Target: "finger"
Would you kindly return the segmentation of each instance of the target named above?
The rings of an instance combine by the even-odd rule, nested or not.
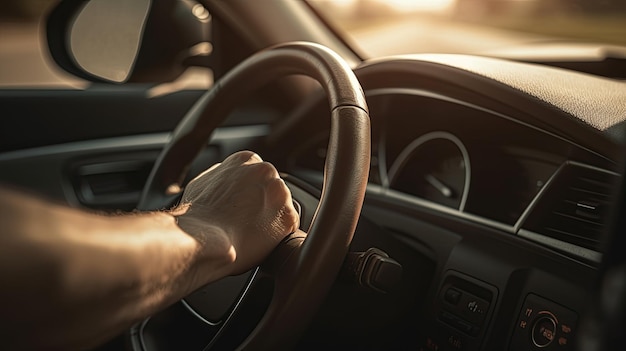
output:
[[[266,200],[268,201],[268,205],[274,207],[287,207],[295,213],[297,213],[293,204],[292,196],[290,191],[283,179],[279,178],[276,178],[269,180],[266,186]]]
[[[240,151],[232,154],[226,158],[223,162],[223,164],[234,165],[240,165],[246,163],[262,162],[261,157],[257,154],[253,152],[248,150],[243,150],[245,151]]]
[[[244,164],[246,165],[258,163],[262,163],[263,161],[261,157],[257,154],[256,153],[252,153],[252,154],[247,161],[242,164]]]
[[[248,164],[247,170],[249,175],[253,177],[258,179],[257,182],[263,182],[267,180],[271,181],[275,179],[280,178],[279,174],[275,167],[269,162],[256,162],[252,164]]]
[[[204,172],[202,172],[204,173],[202,174],[207,173],[215,169],[221,165],[221,163],[217,163],[213,165]]]
[[[197,176],[192,179],[189,183],[190,184],[194,183],[197,180],[201,178],[208,173],[212,171],[221,165],[221,163],[216,163],[201,173]]]

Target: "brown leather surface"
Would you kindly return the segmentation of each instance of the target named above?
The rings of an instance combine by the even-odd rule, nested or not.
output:
[[[168,197],[163,196],[169,185],[181,183],[189,166],[205,144],[213,130],[222,123],[235,105],[242,100],[245,95],[282,76],[301,74],[310,76],[318,81],[326,91],[331,109],[341,106],[353,106],[367,112],[367,106],[361,86],[350,68],[337,54],[318,44],[298,42],[276,46],[253,55],[229,72],[198,100],[173,132],[171,140],[159,158],[143,192],[138,208],[144,210],[151,210],[163,207]]]
[[[289,349],[312,317],[328,292],[338,273],[347,251],[357,224],[368,179],[369,167],[370,153],[369,149],[370,139],[369,116],[362,110],[355,107],[340,107],[332,112],[331,134],[325,166],[325,179],[320,202],[307,237],[304,242],[276,274],[276,288],[272,303],[261,323],[240,349],[245,350]]]
[[[302,243],[276,271],[276,285],[273,300],[261,322],[241,346],[242,350],[288,349],[308,324],[336,278],[356,228],[367,186],[371,151],[370,123],[366,101],[361,87],[353,72],[340,57],[328,49],[317,44],[299,42],[277,46],[254,55],[232,70],[202,96],[173,132],[171,141],[165,148],[152,171],[143,193],[139,208],[146,210],[162,207],[168,198],[164,193],[169,184],[180,183],[193,159],[206,143],[212,132],[226,117],[228,113],[245,94],[260,87],[278,77],[293,74],[304,74],[316,79],[326,91],[331,110],[331,129],[321,198],[306,239],[288,241],[289,245]]]

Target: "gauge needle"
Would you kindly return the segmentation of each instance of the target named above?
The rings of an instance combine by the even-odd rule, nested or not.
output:
[[[452,197],[452,190],[438,179],[432,175],[430,174],[429,174],[425,176],[426,181],[438,190],[443,196],[448,198]]]

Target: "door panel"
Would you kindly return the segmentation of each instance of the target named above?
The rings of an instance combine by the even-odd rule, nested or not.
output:
[[[206,89],[183,90],[156,96],[153,85],[139,84],[111,85],[107,84],[95,84],[84,90],[72,89],[0,89],[0,106],[3,123],[0,133],[0,182],[24,188],[73,206],[84,206],[99,209],[127,210],[134,208],[148,174],[171,132]],[[249,147],[253,141],[267,133],[267,124],[276,119],[279,113],[267,104],[267,100],[252,97],[242,101],[242,107],[233,112],[222,126],[227,126],[216,132],[210,144],[197,160],[191,175],[224,158],[230,153]]]
[[[0,183],[25,189],[58,201],[77,207],[86,207],[103,210],[129,210],[135,207],[149,171],[169,137],[168,132],[75,142],[43,147],[18,150],[0,154]],[[198,156],[190,170],[188,178],[195,176],[212,164],[219,162],[228,155],[236,151],[248,148],[269,132],[268,125],[249,125],[245,126],[224,127],[217,129],[204,151]]]
[[[200,90],[186,90],[152,98],[148,97],[149,87],[142,85],[116,86],[103,85],[83,90],[0,90],[0,107],[2,111],[3,126],[0,130],[0,152],[78,141],[150,133],[171,131],[186,112],[204,91]]]

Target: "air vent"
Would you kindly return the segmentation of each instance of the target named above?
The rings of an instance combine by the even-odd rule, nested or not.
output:
[[[564,242],[596,251],[600,250],[601,241],[606,229],[606,225],[608,220],[618,178],[616,174],[594,168],[572,164],[568,164],[561,171],[548,189],[523,225],[524,229]]]

